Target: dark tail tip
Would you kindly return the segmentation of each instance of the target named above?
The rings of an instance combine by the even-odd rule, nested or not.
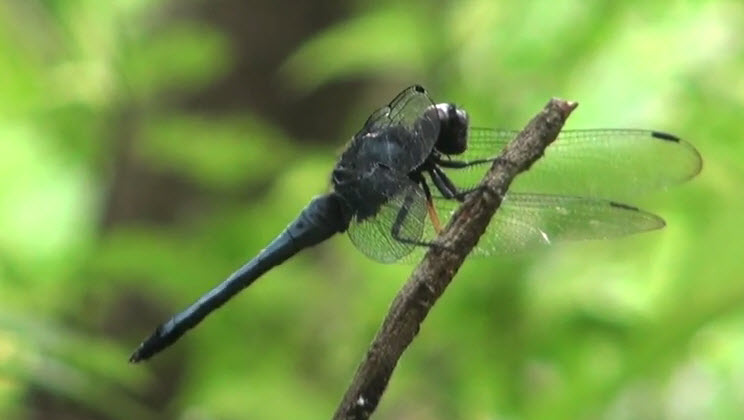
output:
[[[158,350],[153,349],[152,336],[140,344],[138,348],[133,352],[129,359],[129,363],[138,363],[142,361],[146,360],[153,356]]]
[[[129,358],[129,362],[132,363],[138,363],[141,361],[145,360],[150,356],[145,356],[142,351],[142,346],[140,346]]]
[[[148,338],[144,340],[132,354],[129,359],[129,363],[138,363],[148,359],[167,347],[176,339],[162,334],[162,326],[156,329]]]

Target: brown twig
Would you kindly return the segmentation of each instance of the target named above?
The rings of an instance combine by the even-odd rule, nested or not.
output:
[[[417,334],[421,324],[436,301],[447,287],[469,253],[477,243],[500,204],[504,195],[515,176],[530,167],[543,153],[545,149],[557,136],[566,120],[577,104],[559,99],[551,99],[541,112],[533,118],[514,140],[508,145],[483,178],[479,189],[470,195],[453,216],[437,241],[438,246],[432,246],[395,298],[383,323],[366,354],[343,398],[334,416],[334,420],[367,420],[377,407],[398,360]]]

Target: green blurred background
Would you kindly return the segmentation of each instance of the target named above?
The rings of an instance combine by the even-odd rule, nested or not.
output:
[[[392,1],[6,0],[0,2],[0,419],[329,419],[390,303],[412,267],[371,263],[343,236],[303,253],[270,273],[153,362],[130,366],[127,355],[157,324],[192,301],[265,246],[313,196],[326,190],[335,156],[372,110],[412,83],[425,84],[437,101],[453,101],[467,108],[475,125],[518,129],[553,95],[581,103],[568,123],[569,128],[638,127],[674,132],[697,146],[706,161],[701,175],[686,185],[632,202],[661,214],[669,224],[664,230],[613,241],[566,244],[519,255],[467,262],[399,364],[375,419],[744,419],[744,194],[744,2],[732,1]]]

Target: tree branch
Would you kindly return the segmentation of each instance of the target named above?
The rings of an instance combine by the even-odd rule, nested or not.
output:
[[[566,120],[577,104],[559,99],[551,99],[541,112],[533,118],[514,140],[508,145],[483,178],[479,189],[472,193],[455,213],[437,241],[438,246],[432,246],[395,298],[383,323],[361,363],[334,416],[334,420],[367,420],[377,407],[398,360],[417,334],[421,324],[436,301],[447,287],[469,253],[477,243],[500,204],[504,195],[515,176],[528,168],[543,154],[544,150],[557,136]]]

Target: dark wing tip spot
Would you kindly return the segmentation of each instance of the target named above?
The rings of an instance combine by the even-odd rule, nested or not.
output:
[[[635,211],[640,211],[640,209],[634,206],[612,201],[609,202],[610,206],[626,210]]]
[[[651,133],[652,137],[668,141],[679,142],[680,138],[671,134],[665,133],[664,132],[652,131]]]
[[[417,92],[421,93],[425,93],[426,92],[425,88],[421,85],[420,84],[416,84],[412,86],[412,89],[416,91]]]
[[[616,202],[612,201],[609,201],[609,205],[622,210],[635,212],[639,213],[638,217],[639,216],[644,218],[645,222],[645,226],[636,231],[647,231],[659,229],[666,227],[666,222],[662,218],[657,215],[646,212],[634,206]]]

